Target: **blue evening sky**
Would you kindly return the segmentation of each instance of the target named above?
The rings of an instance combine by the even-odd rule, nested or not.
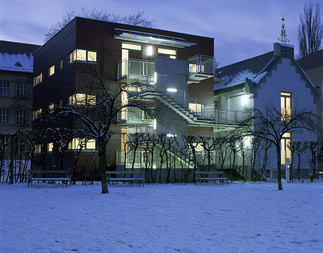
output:
[[[296,55],[298,46],[297,35],[300,14],[302,13],[304,4],[309,3],[309,0],[193,0],[66,0],[0,0],[0,40],[4,40],[37,44],[43,44],[44,36],[51,26],[60,20],[65,9],[73,9],[77,10],[81,7],[101,9],[109,13],[124,15],[131,14],[141,10],[145,10],[145,15],[150,19],[155,20],[153,24],[154,28],[162,29],[210,37],[215,38],[215,56],[218,62],[223,66],[270,51],[280,35],[282,13],[285,17],[287,36],[290,41],[295,47]]]

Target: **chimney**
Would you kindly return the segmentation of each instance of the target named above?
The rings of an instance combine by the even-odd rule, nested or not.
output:
[[[294,59],[294,46],[292,45],[281,43],[274,43],[274,56],[277,56],[281,57]]]

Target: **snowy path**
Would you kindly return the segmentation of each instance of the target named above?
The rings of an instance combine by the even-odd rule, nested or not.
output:
[[[93,186],[51,187],[27,188],[27,184],[18,184],[12,185],[0,184],[0,252],[147,252],[310,252],[323,252],[323,183],[304,183],[284,184],[284,191],[277,191],[277,184],[267,183],[239,184],[201,186],[189,185],[148,185],[144,187],[132,186],[112,186],[109,195],[100,195],[100,185]]]

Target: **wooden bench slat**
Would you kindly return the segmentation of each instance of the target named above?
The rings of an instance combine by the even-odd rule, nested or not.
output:
[[[29,188],[29,183],[32,187],[32,182],[35,181],[42,181],[53,182],[59,181],[66,182],[66,186],[68,185],[68,181],[69,182],[71,186],[71,172],[68,170],[31,170],[29,171],[28,182],[28,186]],[[48,177],[45,176],[47,175]]]
[[[145,178],[144,175],[141,171],[135,170],[133,171],[106,171],[106,174],[109,185],[111,181],[112,182],[138,182],[139,184],[142,183],[144,187]],[[112,175],[117,176],[119,177],[111,177]],[[122,175],[125,177],[120,177],[120,175]]]
[[[198,182],[202,183],[202,181],[219,181],[223,183],[225,180],[228,185],[228,179],[227,177],[223,177],[222,175],[224,175],[225,174],[221,171],[196,171],[195,174],[195,180],[196,184]],[[205,177],[202,176],[205,175]],[[213,177],[211,176],[214,175]],[[222,176],[222,177],[218,177],[221,176]]]

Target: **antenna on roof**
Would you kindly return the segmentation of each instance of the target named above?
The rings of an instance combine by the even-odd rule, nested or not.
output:
[[[283,14],[281,19],[282,21],[281,37],[279,38],[278,39],[279,42],[288,44],[289,43],[289,39],[288,41],[285,28],[285,22],[284,24],[285,19]]]

